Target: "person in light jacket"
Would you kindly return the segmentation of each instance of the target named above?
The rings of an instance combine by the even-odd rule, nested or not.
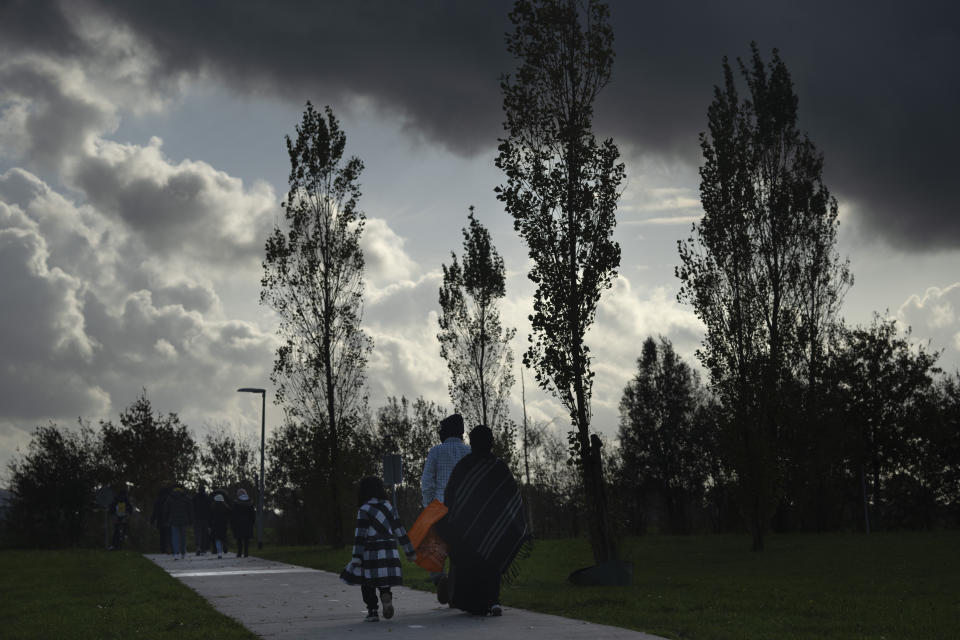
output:
[[[442,443],[432,447],[427,456],[421,480],[422,503],[425,508],[434,499],[444,503],[444,493],[450,476],[457,463],[472,451],[463,441],[464,425],[462,415],[455,413],[441,421],[439,427],[439,437]],[[437,588],[437,598],[440,604],[447,604],[449,600],[449,584],[448,577],[441,566],[440,572],[431,572],[430,576]]]

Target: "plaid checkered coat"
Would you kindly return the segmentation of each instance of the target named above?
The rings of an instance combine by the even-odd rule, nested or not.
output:
[[[341,575],[342,579],[350,584],[366,584],[377,587],[385,587],[402,584],[402,570],[397,546],[398,542],[403,546],[407,557],[412,559],[415,553],[405,529],[393,515],[393,508],[389,502],[374,498],[360,507],[357,514],[357,521],[352,558]]]

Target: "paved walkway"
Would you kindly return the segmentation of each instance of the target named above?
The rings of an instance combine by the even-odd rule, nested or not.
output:
[[[370,623],[362,621],[366,611],[358,588],[342,584],[336,574],[261,559],[191,555],[176,562],[168,555],[148,554],[148,558],[206,598],[217,610],[237,620],[263,638],[290,640],[305,638],[366,638],[417,639],[454,638],[458,640],[523,638],[527,640],[578,639],[601,640],[663,640],[649,634],[506,607],[503,616],[498,618],[473,616],[437,603],[435,594],[402,587],[393,587],[395,612],[394,619]]]

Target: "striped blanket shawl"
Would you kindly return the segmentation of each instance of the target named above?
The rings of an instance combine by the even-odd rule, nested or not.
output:
[[[451,556],[457,561],[457,556],[466,556],[482,563],[497,575],[512,577],[513,561],[521,550],[529,547],[531,538],[526,525],[519,488],[506,464],[494,456],[471,453],[458,463],[451,475],[445,491],[445,502],[450,511],[439,525],[440,536],[450,545]]]

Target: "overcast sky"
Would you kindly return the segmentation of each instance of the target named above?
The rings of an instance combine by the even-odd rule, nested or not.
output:
[[[114,419],[145,387],[156,410],[177,412],[198,434],[220,425],[254,436],[259,422],[259,400],[234,393],[240,386],[268,386],[275,341],[273,316],[258,304],[264,240],[279,217],[289,166],[282,136],[293,133],[306,100],[333,106],[348,136],[348,151],[364,160],[362,209],[366,212],[367,295],[364,323],[376,343],[368,371],[371,409],[382,406],[389,395],[423,396],[448,406],[447,374],[436,339],[440,265],[457,251],[469,204],[490,230],[510,272],[503,319],[517,328],[516,355],[526,344],[531,296],[526,253],[492,191],[503,179],[493,165],[502,119],[499,77],[514,66],[504,47],[510,1],[321,3],[212,1],[146,2],[0,0],[0,463],[2,468],[38,424]],[[960,12],[952,2],[706,2],[640,3],[611,3],[617,56],[612,81],[597,102],[596,133],[615,138],[627,164],[628,182],[618,210],[617,238],[622,246],[621,276],[603,299],[588,342],[595,357],[594,426],[611,438],[617,427],[617,405],[646,335],[666,335],[691,362],[703,330],[691,309],[676,302],[676,245],[699,215],[697,142],[723,57],[747,56],[753,39],[767,57],[776,46],[792,74],[799,97],[800,125],[825,155],[825,182],[841,203],[840,253],[850,258],[856,281],[842,312],[850,324],[865,324],[877,310],[912,326],[915,339],[943,352],[940,365],[953,372],[960,364],[960,218],[957,201],[960,95]],[[566,432],[564,412],[554,400],[534,391],[527,371],[528,413]],[[268,430],[280,420],[281,411],[268,404]],[[519,367],[513,414],[520,419]]]

